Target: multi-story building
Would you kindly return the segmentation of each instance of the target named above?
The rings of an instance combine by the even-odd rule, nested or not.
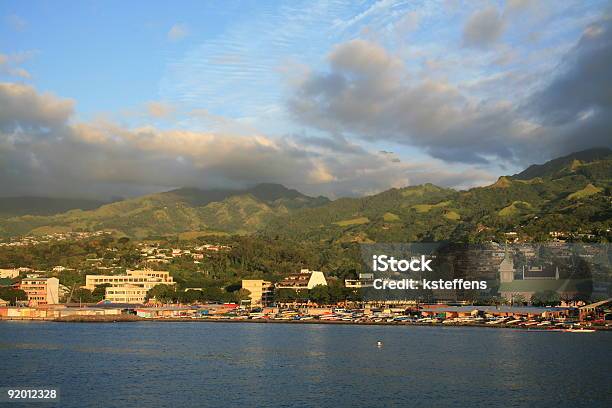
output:
[[[97,285],[108,284],[112,286],[126,284],[155,283],[163,283],[174,284],[173,279],[167,271],[157,271],[145,269],[146,270],[127,270],[125,275],[86,275],[86,282],[84,288],[93,291]]]
[[[256,279],[251,280],[242,280],[242,288],[248,290],[250,293],[251,305],[252,307],[261,306],[267,306],[273,302],[274,290],[274,284],[268,281]]]
[[[33,305],[55,304],[59,304],[59,279],[54,277],[48,278],[35,275],[27,275],[16,287],[24,291],[27,295],[29,303]]]
[[[145,284],[141,286],[128,284],[122,284],[118,286],[107,287],[105,293],[105,300],[115,303],[128,303],[139,304],[144,303],[148,292],[152,288]]]
[[[311,289],[319,285],[327,286],[327,282],[323,272],[317,271],[311,271],[307,269],[302,269],[299,273],[291,275],[279,282],[276,286],[277,289],[291,289],[298,290]]]
[[[96,286],[104,284],[110,285],[106,288],[105,295],[105,299],[114,303],[143,303],[149,290],[158,284],[175,285],[173,279],[167,271],[139,270],[127,270],[125,275],[87,275],[85,289],[94,290]]]
[[[345,287],[350,288],[356,289],[363,288],[373,287],[374,279],[374,273],[360,273],[358,279],[345,279]]]

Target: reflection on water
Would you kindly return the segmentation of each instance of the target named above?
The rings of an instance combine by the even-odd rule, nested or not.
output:
[[[370,326],[193,323],[152,322],[104,324],[0,322],[0,360],[4,373],[12,374],[0,377],[0,386],[55,386],[61,389],[62,406],[75,407],[116,406],[330,406],[497,406],[609,406],[612,401],[612,391],[608,380],[612,361],[612,333],[585,334],[530,332],[496,329]],[[377,341],[383,341],[384,347],[376,347]]]

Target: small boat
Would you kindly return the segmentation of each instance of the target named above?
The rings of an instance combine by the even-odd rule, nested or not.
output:
[[[565,332],[578,333],[591,333],[597,331],[593,329],[578,328],[578,329],[571,328],[566,330],[565,331]]]

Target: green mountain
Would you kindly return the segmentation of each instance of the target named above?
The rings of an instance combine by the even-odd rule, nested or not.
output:
[[[297,209],[325,204],[330,200],[323,197],[312,198],[277,184],[262,184],[246,190],[202,190],[191,188],[183,188],[162,193],[154,194],[104,205],[94,210],[82,210],[78,209],[50,216],[27,215],[0,220],[0,235],[7,236],[30,234],[40,234],[73,230],[81,231],[114,230],[118,233],[138,237],[182,233],[186,234],[211,233],[249,233],[254,232],[271,218]]]
[[[514,179],[525,180],[541,177],[555,178],[575,172],[579,173],[606,170],[606,161],[612,160],[612,150],[608,148],[592,148],[552,160],[540,165],[532,165],[522,172],[512,176]],[[606,177],[605,171],[597,174],[597,176]],[[607,177],[610,177],[609,172]]]
[[[516,232],[538,240],[548,239],[550,231],[561,231],[589,233],[593,231],[610,239],[612,216],[611,196],[612,178],[612,151],[608,149],[591,149],[530,167],[519,174],[500,177],[493,185],[458,191],[429,184],[389,190],[375,195],[358,198],[342,198],[331,202],[323,197],[312,198],[277,184],[262,184],[246,190],[204,190],[185,188],[112,203],[90,210],[78,209],[55,215],[26,215],[0,218],[0,236],[9,236],[74,230],[89,231],[106,229],[136,237],[182,234],[186,238],[201,234],[244,234],[257,233],[272,237],[307,240],[318,242],[397,242],[447,240],[478,241],[498,237],[505,232]]]
[[[428,184],[420,186],[389,190],[373,196],[353,199],[341,199],[320,207],[300,210],[274,219],[264,228],[268,234],[318,240],[365,242],[400,242],[445,240],[478,241],[498,237],[505,232],[517,232],[538,240],[548,239],[550,231],[564,231],[578,233],[596,232],[609,238],[612,219],[611,193],[612,179],[612,151],[608,149],[591,149],[530,167],[518,175],[501,177],[493,185],[462,191],[445,189]]]
[[[287,215],[276,217],[264,229],[264,233],[319,240],[337,239],[343,241],[360,241],[358,242],[421,240],[436,237],[446,236],[452,232],[457,222],[456,207],[452,204],[459,194],[456,190],[443,188],[429,184],[399,189],[391,189],[375,195],[359,198],[342,198],[323,206],[296,211]]]

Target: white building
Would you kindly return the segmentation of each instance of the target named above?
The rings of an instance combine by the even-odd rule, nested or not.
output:
[[[125,275],[87,275],[85,289],[94,290],[96,286],[104,284],[111,285],[106,288],[105,295],[105,300],[117,303],[143,303],[149,290],[158,284],[175,285],[173,279],[167,271],[140,270],[127,270]]]

